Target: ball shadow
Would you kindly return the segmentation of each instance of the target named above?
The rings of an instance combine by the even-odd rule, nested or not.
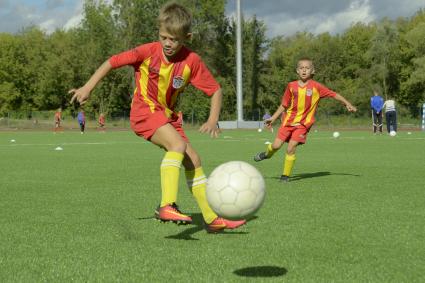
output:
[[[255,266],[251,267],[248,267],[240,269],[233,271],[233,273],[239,276],[248,277],[278,277],[283,276],[288,272],[286,268],[277,266]]]

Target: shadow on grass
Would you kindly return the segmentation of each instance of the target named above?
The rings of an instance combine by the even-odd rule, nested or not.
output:
[[[192,227],[186,229],[177,234],[164,237],[167,239],[182,240],[200,240],[198,239],[193,237],[193,233],[194,234],[204,229],[202,223],[202,215],[199,213],[195,214],[190,215],[192,218]]]
[[[306,173],[296,174],[290,177],[290,182],[294,181],[298,181],[304,179],[314,178],[333,175],[348,176],[358,177],[362,176],[357,174],[343,173],[332,173],[328,171],[324,171],[322,172]],[[267,177],[265,178],[271,179],[275,179],[279,180],[281,178],[279,177]]]
[[[201,231],[205,231],[205,234],[206,232],[204,224],[202,214],[198,213],[196,213],[191,215],[193,221],[192,224],[196,227],[191,227],[177,234],[164,237],[167,239],[184,240],[200,240],[198,239],[193,237],[194,234]],[[248,234],[248,232],[241,231],[235,230],[231,230],[233,231],[222,231],[216,234],[226,234],[239,235]],[[247,220],[247,222],[252,221],[259,217],[255,216]]]
[[[283,276],[288,272],[286,268],[277,266],[255,266],[251,267],[248,267],[240,269],[233,271],[233,273],[239,276],[248,277],[276,277]]]
[[[203,220],[202,214],[198,213],[191,214],[191,216],[193,221],[189,228],[186,229],[177,234],[164,237],[167,239],[184,240],[200,240],[198,239],[193,237],[194,234],[201,231],[205,231],[206,232]],[[248,234],[248,232],[246,232],[235,230],[231,230],[233,231],[222,231],[216,234],[238,234],[242,235],[244,234]],[[138,217],[135,219],[140,220],[152,220],[159,221],[153,216],[149,216],[151,217]],[[257,216],[253,216],[248,219],[247,218],[247,222],[254,221],[259,217]],[[187,226],[185,225],[178,225],[181,226]],[[177,224],[172,224],[175,225]]]

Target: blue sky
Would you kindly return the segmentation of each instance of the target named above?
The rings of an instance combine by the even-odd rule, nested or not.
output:
[[[425,9],[425,0],[305,0],[301,1],[287,0],[241,0],[244,13],[248,17],[256,13],[258,18],[266,23],[268,29],[267,36],[290,35],[298,31],[308,31],[316,34],[324,32],[338,33],[343,31],[355,22],[362,22],[366,23],[387,17],[393,19],[400,17],[410,17],[421,8]],[[9,32],[14,33],[31,24],[37,25],[48,32],[52,32],[57,28],[68,28],[77,25],[81,19],[83,0],[0,0],[0,32]],[[230,15],[234,15],[235,9],[235,0],[228,0],[226,12]]]

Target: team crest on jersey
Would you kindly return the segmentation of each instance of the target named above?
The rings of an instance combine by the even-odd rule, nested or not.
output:
[[[313,90],[311,89],[307,89],[306,92],[307,97],[308,96],[312,96],[313,92]]]
[[[173,77],[173,82],[172,84],[173,88],[177,89],[181,89],[179,88],[183,87],[184,83],[185,83],[184,78],[180,76],[175,76],[177,77]]]

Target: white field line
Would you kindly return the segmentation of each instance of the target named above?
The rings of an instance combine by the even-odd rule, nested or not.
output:
[[[0,145],[0,147],[8,147],[31,146],[63,146],[86,145],[104,145],[127,144],[149,144],[150,142],[142,140],[144,141],[132,142],[123,142],[119,141],[109,142],[76,142],[54,143],[28,143],[24,144],[16,143],[6,144]],[[226,137],[225,139],[221,139],[199,140],[194,143],[213,142],[234,142],[251,141],[255,142],[262,141],[266,141],[269,139],[263,138],[256,139],[250,138],[236,138]],[[309,140],[365,140],[369,137],[341,137],[337,138],[329,137],[308,137]],[[425,140],[425,137],[402,137],[401,140]],[[399,137],[390,137],[393,139]]]
[[[71,143],[73,142],[57,143],[40,143],[34,144],[36,143],[30,144],[22,144],[16,143],[10,144],[0,145],[0,147],[8,147],[27,146],[57,146],[59,145],[64,146],[83,145],[104,145],[123,144],[146,144],[150,142],[143,141],[141,142],[79,142]]]

